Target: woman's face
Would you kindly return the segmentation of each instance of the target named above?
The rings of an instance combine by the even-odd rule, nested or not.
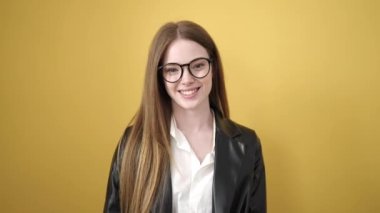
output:
[[[210,64],[210,70],[204,78],[199,79],[190,74],[189,70],[189,66],[182,66],[183,74],[181,78],[173,84],[164,80],[165,87],[168,94],[172,100],[172,105],[174,110],[178,109],[187,110],[209,109],[209,96],[212,86],[212,67]],[[202,46],[194,41],[183,39],[175,39],[168,47],[163,62],[164,66],[169,63],[187,64],[198,58],[205,58],[210,59],[206,49]],[[195,70],[199,67],[204,66],[204,64],[194,64],[192,71]]]

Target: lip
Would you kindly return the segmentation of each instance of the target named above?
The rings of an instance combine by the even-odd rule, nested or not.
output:
[[[198,91],[199,91],[200,87],[195,87],[193,88],[182,89],[178,90],[178,91],[182,97],[187,98],[192,98],[197,95]]]

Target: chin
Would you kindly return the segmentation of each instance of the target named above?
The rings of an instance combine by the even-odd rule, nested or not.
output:
[[[193,101],[185,101],[177,102],[175,103],[176,107],[181,109],[184,110],[195,110],[203,107],[203,105],[207,105],[205,103],[198,101],[200,100],[197,100]],[[208,103],[207,106],[209,106]]]
[[[178,105],[177,104],[178,108],[185,110],[192,110],[197,109],[198,105],[182,104],[184,105]]]

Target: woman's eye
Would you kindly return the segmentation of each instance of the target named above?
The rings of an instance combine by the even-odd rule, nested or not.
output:
[[[201,69],[206,65],[203,63],[198,63],[192,66],[194,69]]]
[[[163,70],[167,73],[173,73],[178,72],[178,68],[172,67],[168,67],[170,68],[166,68]]]

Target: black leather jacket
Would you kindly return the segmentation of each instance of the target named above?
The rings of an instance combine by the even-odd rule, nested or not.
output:
[[[216,117],[216,131],[213,190],[212,195],[213,196],[212,211],[216,213],[239,212],[262,213],[266,213],[266,194],[265,171],[260,141],[254,131],[238,124],[234,123],[233,121]],[[119,171],[121,163],[121,158],[130,128],[127,128],[113,156],[108,183],[105,203],[104,212],[120,212],[119,193]],[[166,180],[165,186],[153,206],[150,212],[161,212],[168,213],[172,212],[172,192],[170,176],[170,170]]]

